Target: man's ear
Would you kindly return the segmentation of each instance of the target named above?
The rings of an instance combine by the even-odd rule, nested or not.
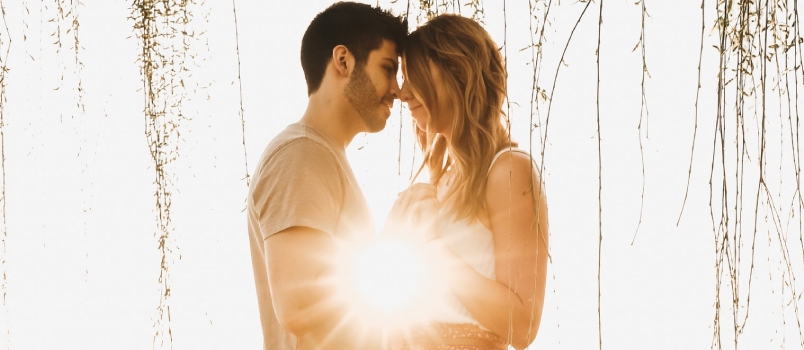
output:
[[[332,63],[339,75],[345,77],[349,76],[350,69],[352,69],[354,65],[354,58],[352,54],[346,46],[342,45],[338,45],[333,48],[332,55]]]

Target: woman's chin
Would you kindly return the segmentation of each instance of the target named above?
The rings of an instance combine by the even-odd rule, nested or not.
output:
[[[426,121],[425,121],[420,118],[413,117],[416,125],[419,130],[426,131],[427,129],[426,125]]]

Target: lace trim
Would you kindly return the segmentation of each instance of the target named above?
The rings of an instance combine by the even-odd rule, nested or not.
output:
[[[451,324],[440,323],[428,325],[427,327],[418,327],[411,330],[409,341],[413,344],[404,344],[403,346],[393,348],[400,350],[488,350],[507,349],[505,340],[492,332],[481,329],[478,325],[472,324]]]

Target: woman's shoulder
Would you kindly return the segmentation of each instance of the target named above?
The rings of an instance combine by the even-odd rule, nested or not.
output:
[[[491,217],[493,212],[501,210],[506,211],[513,202],[518,206],[533,202],[529,200],[522,202],[527,198],[538,198],[543,196],[543,186],[539,168],[528,153],[523,151],[504,151],[491,166],[486,182],[485,196]]]
[[[515,149],[505,149],[497,153],[488,172],[487,181],[487,190],[491,191],[506,190],[510,184],[514,188],[524,186],[530,187],[532,181],[540,181],[539,168],[530,154],[523,150],[514,148]]]
[[[530,154],[524,150],[517,148],[504,148],[495,154],[492,160],[489,170],[489,176],[491,176],[493,172],[508,172],[513,169],[518,169],[527,168],[528,172],[538,167]]]

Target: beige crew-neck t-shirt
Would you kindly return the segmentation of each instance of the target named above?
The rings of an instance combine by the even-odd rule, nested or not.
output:
[[[365,198],[354,176],[343,149],[306,124],[299,122],[290,125],[270,142],[262,155],[251,181],[247,201],[249,239],[264,341],[264,349],[277,350],[291,350],[296,348],[296,338],[279,324],[275,314],[268,282],[266,260],[263,241],[273,235],[293,226],[305,226],[331,234],[335,238],[349,240],[364,237],[369,238],[373,233],[373,223]]]

